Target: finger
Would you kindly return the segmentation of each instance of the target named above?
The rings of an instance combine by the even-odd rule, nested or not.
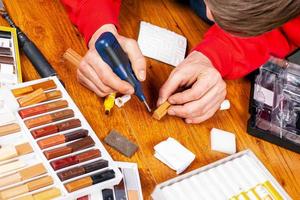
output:
[[[203,95],[203,97],[197,100],[190,102],[187,103],[183,105],[171,106],[168,111],[169,116],[170,115],[175,115],[179,117],[186,118],[190,118],[197,117],[197,116],[205,114],[209,108],[216,104],[215,102],[218,102],[224,100],[226,93],[226,89],[224,93],[224,91],[222,88],[221,92],[219,87],[213,87],[213,88]],[[219,101],[214,101],[217,99]]]
[[[170,75],[166,82],[164,83],[159,92],[159,98],[157,102],[157,106],[158,106],[163,103],[168,99],[170,95],[174,93],[177,89],[179,87],[183,84],[184,77],[183,76],[180,72],[174,70]]]
[[[93,83],[101,92],[106,93],[113,93],[114,91],[109,87],[102,83],[102,82],[97,75],[95,71],[89,64],[84,61],[82,61],[79,66],[78,70],[81,74],[83,76]]]
[[[195,124],[200,123],[204,121],[205,121],[210,118],[219,110],[219,106],[217,105],[215,105],[210,111],[201,116],[196,117],[192,118],[189,118],[185,119],[185,122],[191,124]]]
[[[146,78],[146,61],[136,41],[132,39],[126,39],[126,40],[122,37],[120,40],[121,45],[128,56],[130,61],[131,61],[132,67],[135,74],[140,81],[144,81]]]
[[[107,95],[106,94],[102,92],[96,87],[94,83],[93,83],[88,79],[78,70],[77,77],[78,81],[87,88],[94,92],[97,96],[103,97]]]
[[[106,85],[111,87],[114,90],[124,94],[132,94],[134,91],[133,87],[128,83],[120,79],[112,70],[108,65],[108,64],[103,61],[98,54],[95,49],[89,51],[86,55],[86,60],[87,62],[96,72],[101,81]]]
[[[191,88],[179,93],[177,93],[168,98],[168,101],[172,104],[182,104],[193,101],[199,99],[209,90],[214,86],[215,86],[218,80],[216,77],[208,77],[201,79],[197,80]]]

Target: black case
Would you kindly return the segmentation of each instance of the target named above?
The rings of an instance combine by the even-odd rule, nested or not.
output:
[[[254,88],[256,78],[259,73],[259,70],[257,70],[254,72],[249,76],[251,80],[251,87],[249,105],[249,109],[250,117],[248,121],[247,127],[247,131],[249,134],[262,139],[268,141],[277,145],[295,152],[300,153],[300,144],[297,144],[285,138],[281,138],[271,133],[271,131],[261,129],[257,127],[256,128],[257,104],[255,103],[254,96]],[[285,59],[289,61],[289,62],[294,63],[300,65],[300,49],[299,49]]]

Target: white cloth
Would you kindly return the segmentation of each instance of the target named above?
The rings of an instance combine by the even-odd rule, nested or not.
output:
[[[167,140],[163,141],[155,146],[154,148],[155,152],[154,156],[162,162],[164,163],[171,168],[176,171],[177,175],[183,172],[192,162],[195,158],[195,155],[174,139],[172,138],[168,138]]]
[[[176,67],[179,63],[183,61],[185,57],[187,45],[187,39],[184,37],[178,34],[163,28],[142,21],[140,24],[140,28],[138,40],[138,44],[141,50],[143,55],[160,61],[171,65]]]

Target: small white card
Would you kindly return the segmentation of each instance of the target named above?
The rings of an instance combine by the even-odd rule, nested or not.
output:
[[[138,40],[138,44],[144,56],[152,58],[171,65],[176,67],[180,63],[184,60],[186,52],[187,44],[187,39],[181,35],[160,27],[142,21],[140,24],[140,28]]]

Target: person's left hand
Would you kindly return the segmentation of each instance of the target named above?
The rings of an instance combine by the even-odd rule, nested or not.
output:
[[[209,59],[201,53],[195,51],[190,54],[180,65],[173,70],[169,77],[160,90],[157,104],[159,105],[168,100],[172,105],[168,110],[168,114],[177,116],[185,119],[186,123],[199,123],[206,120],[214,115],[214,113],[218,110],[226,95],[226,84],[223,80],[220,74],[213,66]],[[183,87],[191,87],[184,91],[173,94],[177,89]]]

